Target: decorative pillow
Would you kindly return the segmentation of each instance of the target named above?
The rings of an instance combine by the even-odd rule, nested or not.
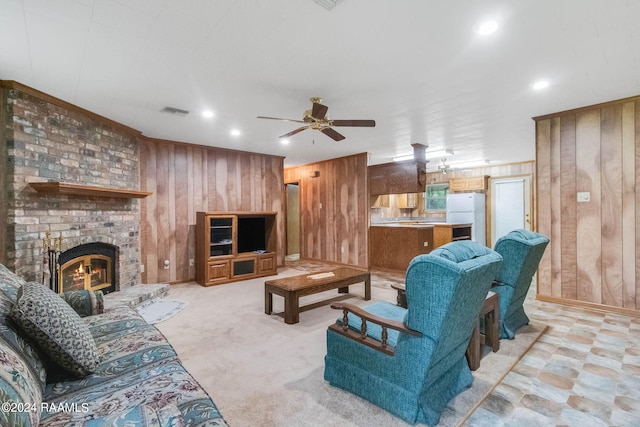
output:
[[[82,317],[104,313],[104,304],[103,293],[102,291],[80,290],[64,292],[61,296],[71,307],[72,309]]]
[[[42,400],[42,387],[25,361],[19,354],[0,339],[0,407],[0,426],[17,426],[34,427],[39,425]]]
[[[98,363],[97,350],[96,345],[88,327],[71,307],[55,293],[43,285],[31,282],[23,286],[18,293],[18,299],[10,314],[14,320],[40,347],[52,360],[68,371],[80,376],[85,376],[94,371]]]

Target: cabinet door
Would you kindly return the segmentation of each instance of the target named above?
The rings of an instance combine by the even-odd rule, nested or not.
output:
[[[261,274],[276,273],[276,268],[275,255],[270,255],[264,256],[258,259],[259,265],[258,263],[259,273]]]
[[[407,193],[403,194],[398,194],[397,196],[397,200],[398,208],[408,208],[413,209],[417,207],[417,194],[415,193]]]
[[[212,261],[207,264],[207,276],[206,280],[207,284],[214,284],[217,282],[226,281],[229,277],[229,261]]]
[[[232,216],[213,216],[208,217],[209,235],[209,249],[208,257],[227,256],[235,255],[236,225],[236,218]]]
[[[256,257],[244,257],[240,258],[232,259],[232,277],[247,276],[251,276],[256,274],[257,270],[256,261]]]

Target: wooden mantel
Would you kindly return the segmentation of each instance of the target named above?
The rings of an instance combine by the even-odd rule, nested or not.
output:
[[[125,189],[101,187],[78,184],[73,184],[58,182],[33,182],[28,184],[39,193],[48,194],[54,194],[97,197],[114,198],[144,198],[152,194],[152,192],[147,192]]]

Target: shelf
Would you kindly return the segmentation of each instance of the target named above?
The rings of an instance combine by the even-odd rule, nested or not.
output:
[[[126,189],[112,188],[91,186],[76,184],[72,184],[57,182],[34,182],[28,184],[39,193],[82,196],[113,198],[144,198],[154,193],[151,192],[145,192]]]

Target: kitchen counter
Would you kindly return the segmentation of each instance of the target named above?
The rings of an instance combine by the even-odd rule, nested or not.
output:
[[[371,224],[369,236],[370,242],[370,262],[372,267],[391,270],[406,271],[410,261],[416,256],[420,254],[429,253],[433,246],[433,234],[434,226],[427,224],[406,224],[395,223],[391,224]]]
[[[408,222],[402,221],[385,223],[381,222],[371,224],[369,236],[370,244],[370,259],[371,267],[405,272],[411,260],[416,256],[429,253],[435,248],[454,240],[470,239],[471,224],[455,224],[427,222]]]

